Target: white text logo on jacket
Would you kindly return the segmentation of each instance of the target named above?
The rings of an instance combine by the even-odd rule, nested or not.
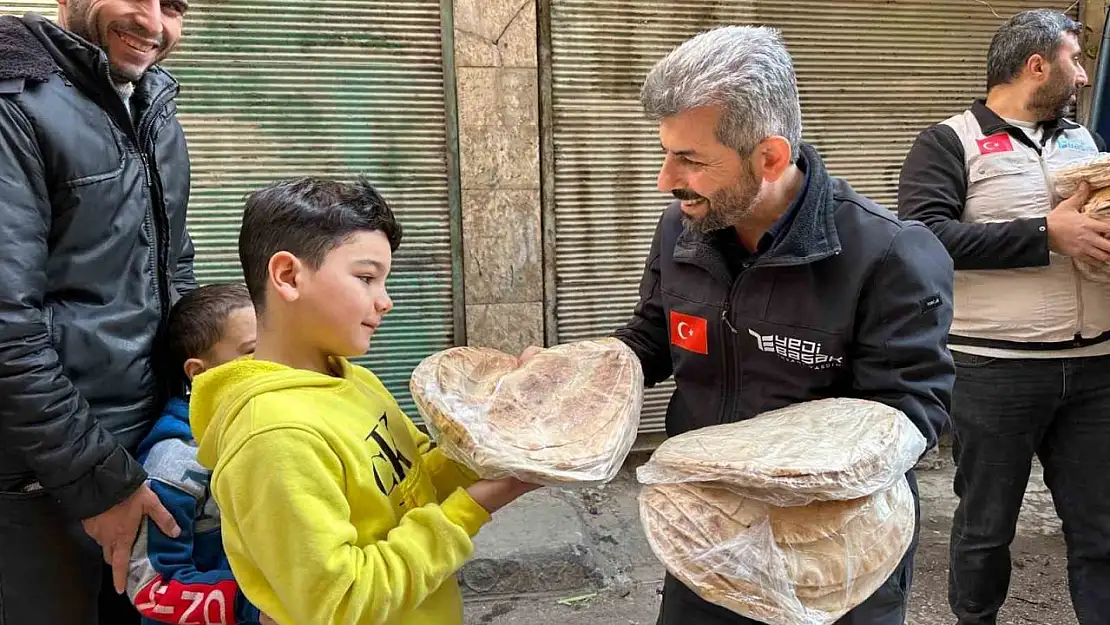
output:
[[[749,334],[755,338],[761,351],[777,355],[784,360],[805,366],[817,370],[823,370],[843,366],[843,357],[832,356],[822,352],[822,345],[816,342],[790,337],[775,335],[761,335],[750,329]]]

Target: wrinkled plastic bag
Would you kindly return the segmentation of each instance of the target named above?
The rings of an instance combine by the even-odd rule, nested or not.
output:
[[[904,476],[891,487],[860,500],[819,502],[803,507],[780,508],[738,496],[716,485],[691,483],[648,485],[640,492],[640,514],[647,539],[655,555],[674,576],[703,599],[751,619],[771,625],[829,625],[870,597],[893,574],[911,543],[915,524],[914,499]]]
[[[1058,197],[1067,198],[1074,194],[1082,181],[1087,181],[1091,188],[1091,195],[1081,210],[1090,217],[1105,222],[1110,222],[1110,154],[1104,154],[1074,162],[1052,170],[1053,187]],[[1072,258],[1073,263],[1081,275],[1092,281],[1102,283],[1110,283],[1110,265],[1102,263],[1092,263],[1079,258]]]
[[[548,485],[598,485],[610,481],[620,469],[636,438],[643,398],[644,379],[639,359],[622,341],[610,338],[564,344],[543,350],[523,365],[513,356],[488,348],[462,347],[448,349],[426,358],[413,372],[409,388],[432,438],[448,457],[487,479],[513,476],[529,483]]]
[[[697,429],[666,440],[637,471],[637,480],[643,484],[706,482],[723,484],[736,494],[782,507],[807,505],[815,501],[859,499],[892,486],[915,465],[926,450],[926,439],[903,412],[880,402],[851,398],[832,398],[799,403],[738,422]]]

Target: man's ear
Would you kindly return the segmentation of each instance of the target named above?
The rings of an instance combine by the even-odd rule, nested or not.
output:
[[[1029,76],[1039,82],[1046,80],[1051,70],[1051,64],[1047,58],[1039,54],[1033,54],[1027,59],[1024,67]]]
[[[780,179],[793,163],[791,146],[788,140],[780,136],[774,136],[766,139],[759,144],[753,152],[753,163],[756,175],[765,181],[773,183]]]
[[[300,259],[291,253],[284,251],[274,253],[268,264],[268,283],[278,297],[287,302],[296,301],[300,295],[299,289],[303,286],[303,278],[304,266]]]
[[[198,375],[204,372],[207,368],[203,360],[196,358],[188,358],[184,364],[184,372],[187,378],[190,382]]]

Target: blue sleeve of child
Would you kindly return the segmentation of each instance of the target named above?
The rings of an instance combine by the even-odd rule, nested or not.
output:
[[[152,480],[151,487],[175,519],[181,530],[177,539],[166,536],[149,518],[144,524],[132,558],[129,586],[133,583],[132,600],[141,614],[148,619],[180,625],[203,625],[212,621],[210,615],[219,614],[222,622],[250,625],[259,623],[260,613],[242,594],[222,553],[218,557],[224,566],[213,570],[199,571],[195,561],[197,513],[204,505],[186,491],[160,481]]]

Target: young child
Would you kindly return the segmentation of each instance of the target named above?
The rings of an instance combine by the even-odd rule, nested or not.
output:
[[[196,462],[196,446],[190,430],[187,400],[179,397],[169,400],[163,414],[139,448],[139,458],[150,477],[152,488],[182,530],[177,538],[169,538],[150,519],[143,525],[132,553],[127,586],[128,595],[142,616],[144,624],[162,623],[206,625],[210,623],[251,624],[260,622],[261,614],[239,591],[221,544],[219,509],[209,495],[209,472]],[[186,384],[199,373],[254,351],[256,324],[253,306],[247,288],[239,283],[202,286],[186,295],[171,310],[168,323],[169,356]]]
[[[257,191],[247,199],[239,241],[240,258],[259,321],[256,354],[203,373],[194,380],[191,425],[200,443],[199,462],[213,469],[212,492],[221,509],[225,550],[245,594],[280,625],[329,625],[343,623],[407,625],[462,625],[462,602],[455,575],[473,551],[472,538],[496,510],[534,487],[513,479],[474,481],[475,476],[449,460],[414,426],[376,376],[346,359],[364,354],[392,304],[385,285],[401,239],[401,229],[384,199],[365,180],[353,184],[306,178]]]

